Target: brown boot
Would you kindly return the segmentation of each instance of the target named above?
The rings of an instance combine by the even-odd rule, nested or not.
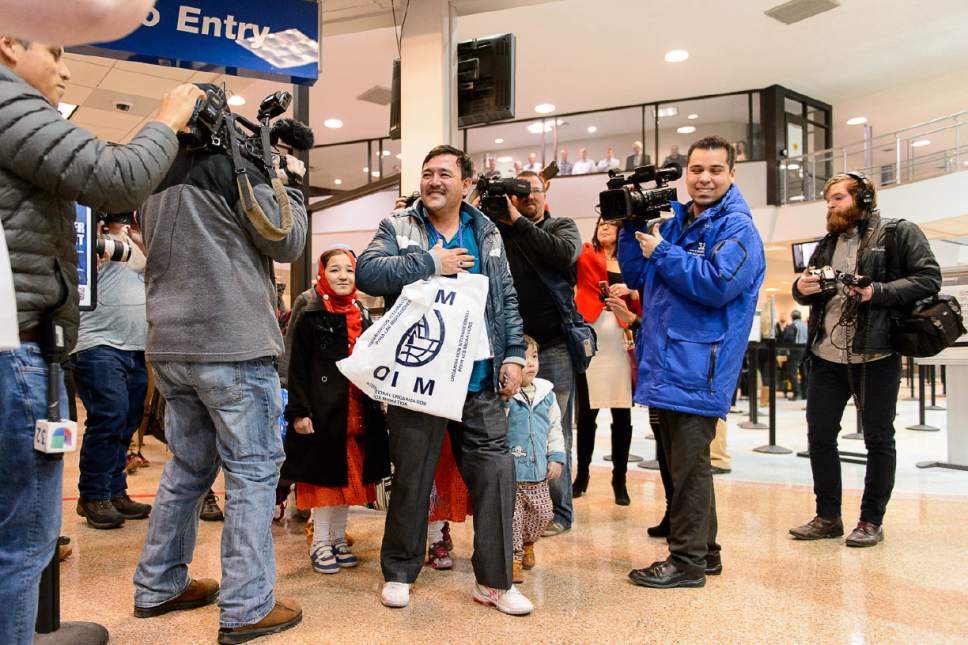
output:
[[[174,598],[159,605],[147,608],[134,606],[134,616],[140,618],[147,618],[159,616],[172,611],[196,608],[212,604],[218,599],[219,591],[219,585],[215,580],[207,579],[192,579],[184,592]]]
[[[536,565],[534,550],[534,543],[525,543],[523,547],[524,549],[522,562],[524,570],[530,570]]]
[[[806,524],[789,530],[789,533],[799,540],[812,540],[834,538],[842,536],[844,532],[842,518],[825,518],[818,516]]]
[[[295,601],[277,598],[274,608],[260,621],[254,624],[233,628],[221,628],[218,633],[218,644],[234,644],[243,643],[263,636],[282,632],[298,624],[302,618],[302,609]]]
[[[515,584],[520,584],[524,582],[524,570],[523,566],[522,561],[518,559],[514,559],[513,563],[512,576],[512,582]]]

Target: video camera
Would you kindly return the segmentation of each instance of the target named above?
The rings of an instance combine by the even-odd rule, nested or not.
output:
[[[675,187],[666,186],[668,182],[677,180],[683,175],[680,164],[670,162],[660,169],[653,165],[638,166],[628,178],[615,169],[609,170],[608,190],[600,192],[600,212],[602,219],[608,221],[627,220],[634,223],[646,222],[649,229],[660,220],[659,212],[671,210],[671,202],[677,200],[677,191]],[[642,191],[641,184],[655,181],[655,188]]]
[[[530,181],[526,179],[506,178],[488,178],[482,174],[478,180],[475,191],[480,197],[480,210],[493,221],[506,221],[511,217],[507,204],[506,197],[513,197],[526,198],[530,196],[532,186]]]
[[[872,279],[867,276],[857,276],[853,274],[834,269],[828,265],[820,268],[808,267],[807,272],[811,275],[817,276],[821,279],[819,284],[821,291],[824,295],[832,295],[836,293],[838,283],[847,286],[855,286],[861,288],[865,288],[872,283]]]

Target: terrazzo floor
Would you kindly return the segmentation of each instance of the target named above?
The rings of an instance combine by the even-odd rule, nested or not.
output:
[[[538,542],[537,564],[520,588],[537,606],[531,617],[513,618],[472,602],[471,524],[453,525],[455,569],[446,573],[425,568],[414,588],[410,608],[393,611],[380,606],[379,545],[383,528],[383,514],[362,509],[352,510],[349,524],[360,566],[329,576],[314,573],[309,566],[302,522],[291,518],[275,527],[279,595],[296,599],[304,609],[304,621],[296,628],[256,643],[523,643],[894,643],[968,643],[968,579],[964,574],[968,545],[968,473],[914,469],[914,456],[943,457],[945,430],[930,435],[901,430],[916,416],[916,404],[902,402],[898,429],[899,463],[897,492],[888,509],[885,543],[871,549],[848,549],[838,540],[802,543],[791,541],[786,530],[812,517],[809,463],[803,458],[756,454],[750,449],[765,442],[766,432],[738,430],[739,415],[729,416],[733,474],[715,478],[725,573],[698,590],[648,590],[630,584],[626,572],[665,557],[664,541],[646,538],[645,529],[660,517],[661,485],[655,472],[630,468],[631,507],[614,506],[603,456],[608,452],[608,432],[600,432],[589,494],[575,501],[576,524],[570,532]],[[75,514],[77,453],[66,457],[63,534],[72,537],[74,553],[62,566],[62,619],[98,621],[110,630],[113,643],[214,643],[219,615],[215,606],[148,619],[132,617],[132,575],[147,528],[147,521],[130,521],[120,530],[97,531]],[[150,503],[165,461],[165,446],[149,438],[144,453],[153,464],[129,477],[129,493]],[[219,578],[219,523],[201,523],[192,576]],[[798,450],[806,448],[802,403],[781,402],[778,413],[780,442]],[[855,521],[864,467],[844,464],[845,524]],[[646,439],[646,412],[636,409],[634,451],[651,459],[655,443]],[[944,425],[943,411],[928,420]],[[861,450],[861,442],[849,442],[852,449]],[[606,413],[599,426],[608,428]]]

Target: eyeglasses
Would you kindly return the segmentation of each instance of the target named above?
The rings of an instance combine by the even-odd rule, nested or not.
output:
[[[545,189],[538,187],[532,187],[531,191],[531,194],[541,194],[545,193]]]

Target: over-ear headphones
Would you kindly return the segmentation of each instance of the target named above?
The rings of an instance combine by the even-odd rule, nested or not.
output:
[[[866,210],[871,210],[874,200],[874,189],[872,184],[868,177],[860,172],[852,171],[844,173],[858,182],[859,186],[855,201],[857,206],[864,208]]]

